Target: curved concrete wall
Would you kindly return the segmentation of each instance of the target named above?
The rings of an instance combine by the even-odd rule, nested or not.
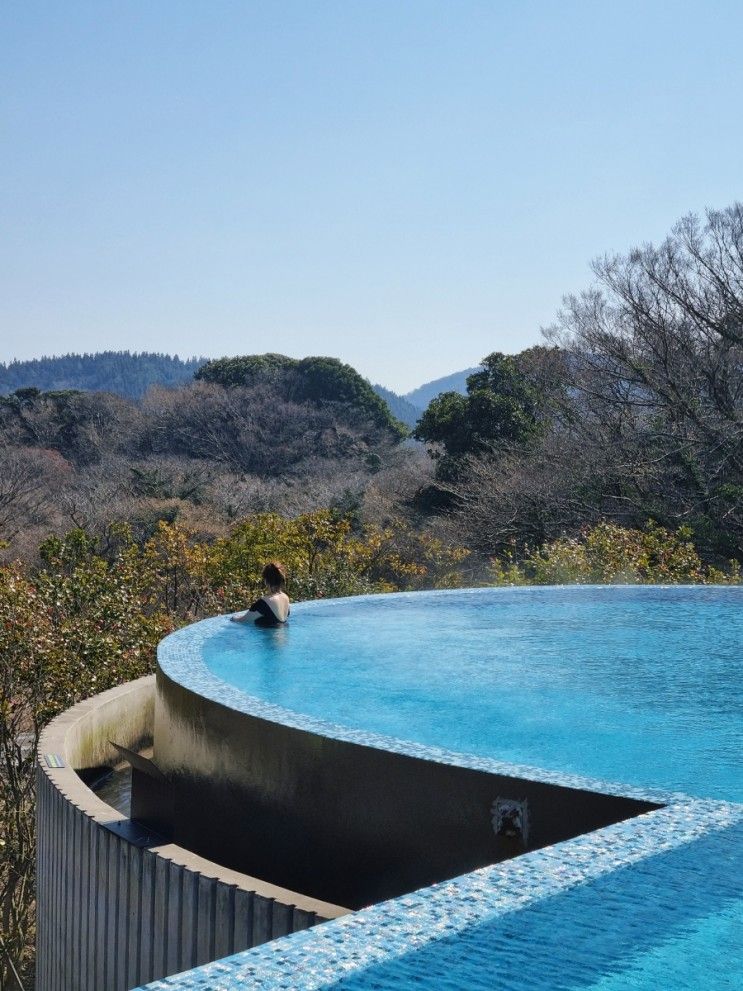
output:
[[[75,706],[52,722],[41,736],[37,774],[37,991],[123,991],[152,980],[173,974],[343,914],[345,910],[221,867],[173,844],[150,846],[146,832],[100,800],[78,777],[76,769],[117,763],[118,758],[108,742],[112,739],[133,749],[152,739],[155,678],[150,677],[112,690]]]
[[[453,764],[432,755],[427,759],[330,736],[260,717],[246,709],[241,712],[173,680],[159,667],[155,716],[155,760],[176,787],[176,806],[193,810],[189,816],[176,816],[182,830],[176,840],[208,858],[227,850],[233,867],[356,909],[524,853],[520,841],[494,834],[490,808],[497,797],[528,800],[530,814],[529,847],[535,850],[658,808],[650,802]]]

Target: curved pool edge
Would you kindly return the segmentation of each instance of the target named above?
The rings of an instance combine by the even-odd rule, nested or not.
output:
[[[36,969],[38,989],[57,991],[129,987],[155,975],[166,974],[272,938],[341,916],[348,911],[220,865],[158,836],[107,804],[85,783],[78,771],[115,765],[121,759],[109,741],[113,740],[135,751],[152,741],[156,679],[151,675],[108,690],[77,703],[48,722],[40,735],[36,764],[37,890]],[[166,926],[171,939],[162,937]]]
[[[214,675],[204,663],[201,652],[202,644],[218,630],[227,628],[230,613],[200,621],[175,631],[159,642],[157,656],[158,667],[171,681],[232,711],[327,738],[424,760],[436,761],[458,767],[563,787],[660,804],[666,804],[675,800],[689,800],[691,796],[683,792],[659,787],[647,787],[572,773],[459,752],[343,725],[291,710],[253,696]],[[668,590],[699,589],[697,585],[557,585],[553,586],[498,586],[487,589],[493,592],[516,592],[520,594],[557,589],[562,591],[603,590]],[[338,602],[375,601],[386,599],[392,593],[377,593],[368,595],[296,603],[292,606],[295,615],[306,609],[313,611],[331,608]],[[453,590],[393,593],[395,597],[410,598],[423,594],[432,597],[446,597]],[[705,585],[705,589],[730,590],[743,595],[741,586]],[[482,588],[454,590],[457,594],[480,593]]]
[[[290,985],[300,991],[313,991],[333,987],[371,967],[388,965],[432,944],[446,943],[450,938],[521,910],[527,911],[557,895],[646,864],[677,850],[694,850],[708,838],[743,826],[743,805],[712,799],[700,799],[662,789],[634,787],[459,754],[375,734],[362,733],[273,706],[218,681],[189,649],[179,649],[165,660],[169,675],[185,678],[194,691],[215,689],[217,702],[236,712],[347,742],[424,760],[441,761],[464,768],[529,776],[537,782],[597,790],[601,793],[650,801],[664,806],[647,813],[469,873],[372,906],[311,932],[295,934],[261,948],[216,962],[165,983],[146,985],[147,991],[184,991],[210,984],[228,989],[253,988],[271,991]],[[224,616],[205,623],[226,622]]]

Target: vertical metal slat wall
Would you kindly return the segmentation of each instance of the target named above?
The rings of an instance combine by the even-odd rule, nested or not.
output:
[[[123,991],[251,947],[296,930],[305,929],[321,920],[314,913],[283,904],[182,866],[151,851],[130,844],[73,804],[58,788],[41,763],[37,769],[37,991]]]

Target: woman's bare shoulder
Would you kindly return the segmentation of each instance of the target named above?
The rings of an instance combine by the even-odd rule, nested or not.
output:
[[[285,592],[279,591],[263,597],[265,602],[280,621],[284,621],[288,615],[290,608],[290,601]]]

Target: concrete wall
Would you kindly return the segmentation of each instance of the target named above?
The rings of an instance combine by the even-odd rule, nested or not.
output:
[[[176,785],[176,807],[193,810],[189,816],[180,815],[176,841],[208,857],[228,850],[232,867],[355,909],[523,853],[519,841],[494,835],[490,807],[496,797],[528,800],[530,811],[529,849],[556,843],[658,807],[647,802],[457,766],[434,759],[424,759],[329,737],[238,712],[180,685],[158,670],[155,721],[155,760]]]
[[[151,737],[155,678],[146,678],[85,701],[51,722],[40,739],[37,785],[38,854],[37,859],[37,991],[125,991],[148,981],[173,974],[343,914],[345,910],[221,867],[173,844],[150,847],[146,833],[103,802],[82,783],[75,770],[116,762],[116,756],[108,744],[109,738],[133,749]],[[47,767],[46,754],[61,756],[65,767]]]

